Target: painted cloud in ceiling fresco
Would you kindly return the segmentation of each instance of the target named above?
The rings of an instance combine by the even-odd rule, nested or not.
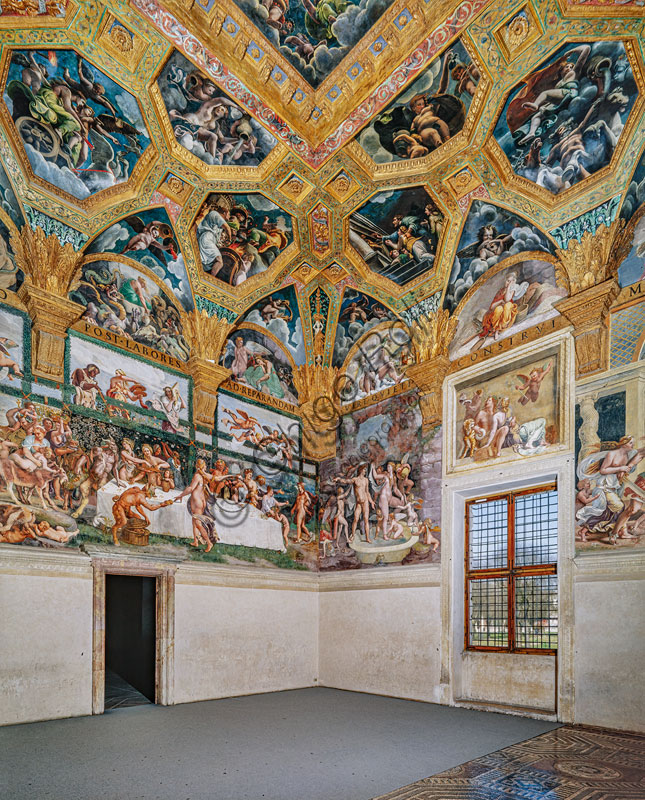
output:
[[[180,301],[186,310],[192,310],[194,304],[183,256],[179,251],[179,247],[167,212],[162,208],[154,208],[128,217],[110,226],[97,237],[87,249],[88,253],[112,252],[127,256],[140,262],[162,279]]]
[[[194,226],[200,260],[205,272],[229,285],[238,286],[254,275],[264,272],[293,240],[292,218],[278,206],[259,193],[240,194],[222,193],[211,193],[204,203],[196,219]]]
[[[522,217],[487,201],[475,200],[472,204],[463,227],[444,300],[444,307],[452,313],[468,290],[488,269],[512,255],[523,252],[538,251],[553,253],[554,249],[552,244],[546,236]]]
[[[119,262],[107,261],[94,261],[83,265],[80,279],[75,289],[70,294],[70,299],[84,306],[86,310],[82,317],[84,321],[95,324],[107,330],[151,347],[181,360],[188,360],[190,349],[184,336],[180,314],[167,293],[161,291],[152,279],[130,266]]]
[[[293,382],[293,368],[282,348],[262,332],[248,329],[235,330],[227,340],[221,360],[222,365],[232,370],[231,378],[260,392],[294,405],[298,404],[297,391]]]
[[[470,103],[480,77],[480,73],[461,42],[457,40],[450,49],[430,63],[426,69],[373,120],[358,137],[359,144],[376,163],[421,158],[436,149],[462,130]]]
[[[275,138],[232,100],[180,53],[175,51],[159,76],[158,85],[178,143],[201,160],[210,165],[258,166],[276,144]]]
[[[436,252],[444,226],[444,216],[423,186],[396,190],[391,190],[378,193],[351,215],[349,223],[349,241],[373,272],[386,277],[402,285],[433,268]]]
[[[566,290],[557,286],[554,265],[540,260],[527,260],[508,267],[485,279],[482,284],[465,304],[448,354],[452,360],[477,352],[482,347],[490,346],[496,340],[503,339],[558,315],[552,304],[566,296]]]
[[[275,292],[256,303],[241,319],[240,323],[251,323],[267,330],[275,336],[285,347],[292,357],[296,365],[303,365],[306,360],[302,323],[295,291],[292,285]]]
[[[352,288],[347,288],[343,294],[336,331],[332,361],[332,366],[342,366],[351,348],[365,333],[386,320],[394,320],[395,316],[392,311],[373,298]]]
[[[79,199],[83,199],[101,190],[126,181],[136,162],[149,144],[149,139],[137,102],[133,96],[72,50],[26,50],[13,52],[4,91],[4,98],[35,174],[47,182]]]
[[[622,42],[605,41],[585,44],[566,44],[512,90],[496,125],[494,135],[507,157],[515,173],[556,194],[578,183],[609,164],[637,95],[637,89],[630,64]]]
[[[645,209],[641,209],[645,203],[645,152],[644,150],[637,164],[627,191],[620,214],[621,218],[628,221],[639,212],[633,228],[630,252],[622,262],[618,273],[621,286],[627,286],[641,280],[645,280]]]
[[[261,32],[287,59],[313,87],[317,87],[349,53],[392,4],[394,0],[290,0],[233,0]]]

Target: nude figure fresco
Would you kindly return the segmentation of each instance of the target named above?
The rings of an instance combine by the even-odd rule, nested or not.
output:
[[[71,396],[72,402],[85,408],[102,411],[109,416],[126,420],[134,424],[142,424],[167,432],[187,436],[189,432],[189,381],[185,376],[161,369],[152,364],[131,358],[124,354],[117,355],[112,349],[72,333],[69,338],[69,383],[73,389]]]
[[[4,98],[35,174],[47,182],[79,199],[84,199],[104,189],[127,181],[137,162],[150,142],[137,101],[132,95],[73,50],[22,50],[13,52],[4,89]]]
[[[236,4],[258,28],[263,35],[298,71],[313,87],[317,87],[351,51],[393,2],[393,0],[233,0]]]
[[[218,450],[227,450],[247,458],[254,458],[262,462],[272,463],[293,470],[299,468],[300,444],[300,424],[297,418],[284,415],[257,404],[252,404],[225,392],[220,392],[217,409]]]
[[[479,379],[456,386],[455,464],[478,463],[503,458],[521,458],[544,453],[560,441],[560,424],[558,374],[558,353],[537,358],[529,356],[510,366],[500,367],[484,379]]]
[[[466,356],[523,330],[558,316],[553,304],[567,295],[566,290],[557,285],[553,263],[535,260],[521,262],[481,279],[479,287],[465,304],[459,314],[459,321],[448,353],[452,360]]]
[[[231,99],[179,52],[174,51],[157,81],[177,142],[188,151],[208,165],[258,166],[276,145],[276,139],[247,112]]]
[[[320,478],[321,495],[319,515],[321,570],[334,570],[379,563],[399,563],[408,564],[438,561],[440,545],[440,518],[441,436],[433,433],[424,439],[421,432],[421,417],[416,393],[406,393],[344,416],[339,427],[337,458],[322,464]]]
[[[293,367],[282,348],[270,338],[259,331],[243,328],[233,332],[227,341],[220,363],[232,371],[231,380],[249,387],[272,398],[294,405],[298,404],[297,391],[293,382]]]
[[[422,186],[397,190],[383,191],[375,195],[351,215],[349,223],[349,242],[372,271],[402,285],[433,269],[445,223],[443,214],[425,188]]]
[[[4,307],[0,309],[0,384],[6,384],[20,387],[25,370],[24,363],[24,336],[25,324],[24,317],[20,314]]]
[[[276,463],[262,463],[253,455],[248,459],[197,449],[182,441],[166,426],[156,434],[124,417],[116,417],[114,424],[88,415],[84,406],[72,410],[0,393],[0,543],[51,549],[77,547],[83,543],[99,543],[129,550],[141,550],[226,562],[228,558],[281,566],[315,569],[317,564],[315,468],[310,476],[290,468],[295,451],[285,452],[284,441],[276,441],[273,430],[266,434],[276,445],[268,444],[263,451],[275,453]],[[91,383],[100,377],[94,368],[82,368],[82,391],[92,393]],[[116,390],[125,391],[134,385],[129,381]],[[282,462],[276,459],[282,448]]]
[[[183,257],[171,222],[164,207],[142,211],[111,225],[94,239],[86,249],[86,253],[113,253],[130,258],[144,265],[163,281],[180,301],[186,310],[191,310],[193,306],[192,293]]]
[[[434,151],[463,129],[467,113],[481,75],[461,41],[457,40],[444,53],[429,64],[414,81],[389,104],[359,135],[357,141],[374,162],[382,163],[420,158]]]
[[[494,135],[509,161],[514,172],[556,195],[584,180],[610,163],[638,93],[631,66],[624,45],[619,40],[583,43],[569,43],[560,48],[512,90],[496,125]]]
[[[193,226],[199,257],[205,273],[231,286],[239,286],[251,277],[266,271],[276,259],[293,241],[293,219],[274,203],[259,193],[240,194],[220,193],[210,193],[199,212]]]
[[[413,346],[407,327],[400,322],[395,322],[373,330],[363,337],[351,353],[343,369],[343,380],[340,390],[341,401],[345,404],[353,402],[386,389],[397,389],[404,386],[408,380],[405,369],[409,365],[415,362]]]
[[[515,213],[486,201],[475,199],[472,203],[463,226],[444,299],[444,307],[452,313],[471,286],[492,267],[509,257],[524,252],[554,252],[554,246],[550,239],[527,220]]]

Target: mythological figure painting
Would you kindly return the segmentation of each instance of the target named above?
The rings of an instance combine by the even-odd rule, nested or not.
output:
[[[440,526],[441,435],[437,430],[423,438],[421,431],[421,417],[416,393],[406,393],[344,416],[339,429],[338,457],[321,465],[320,483],[321,493],[319,531],[322,570],[349,568],[364,565],[411,564],[439,560]]]
[[[189,345],[184,335],[180,313],[168,295],[160,289],[150,277],[121,262],[95,261],[84,264],[80,277],[70,295],[70,299],[84,306],[86,310],[82,317],[82,321],[156,349],[180,360],[188,360],[190,353]]]
[[[393,0],[234,0],[237,5],[257,27],[264,36],[298,71],[315,89],[351,51],[393,2]]]
[[[258,166],[274,147],[277,141],[247,112],[220,90],[215,83],[199,70],[178,51],[174,51],[159,77],[158,86],[171,123],[174,136],[179,144],[202,161],[211,165]]]
[[[248,458],[276,464],[291,470],[298,468],[298,460],[300,452],[300,424],[297,419],[281,414],[257,404],[252,404],[221,391],[218,396],[217,416],[218,448],[234,452]]]
[[[10,242],[10,235],[7,226],[0,220],[0,290],[11,291],[16,292],[24,279],[24,273],[20,270],[16,264]]]
[[[24,319],[22,315],[10,311],[4,306],[0,311],[0,384],[16,385],[20,389],[21,380],[24,375]]]
[[[297,391],[293,382],[293,368],[283,349],[269,337],[259,331],[247,329],[238,329],[227,340],[221,363],[232,371],[232,379],[259,392],[292,405],[298,405]]]
[[[254,325],[265,329],[278,339],[293,358],[296,365],[304,364],[306,360],[302,322],[294,286],[287,286],[258,301],[241,319],[241,323]]]
[[[403,385],[408,379],[404,369],[415,361],[412,342],[406,326],[399,321],[371,331],[360,340],[346,363],[340,388],[341,401],[346,404],[366,397],[386,389],[394,389]]]
[[[349,242],[373,272],[402,285],[433,269],[436,255],[445,224],[444,215],[423,186],[379,192],[351,215],[349,223]]]
[[[114,253],[134,259],[148,268],[168,286],[187,311],[193,309],[193,300],[185,265],[173,227],[165,209],[159,208],[143,211],[125,218],[109,227],[95,238],[87,248],[87,253]]]
[[[461,42],[457,40],[449,49],[429,64],[414,81],[381,112],[375,118],[358,137],[358,142],[374,162],[382,163],[420,158],[434,151],[463,129],[467,112],[481,76],[479,71]]]
[[[496,206],[488,201],[474,200],[470,208],[459,241],[444,300],[444,307],[452,313],[471,286],[491,268],[508,257],[524,252],[539,251],[553,253],[554,247],[548,237],[522,217],[506,209]]]
[[[537,358],[532,354],[512,364],[495,369],[485,378],[480,378],[455,386],[456,426],[454,436],[455,464],[487,462],[502,458],[509,459],[540,455],[561,442],[561,422],[559,390],[559,356],[557,351]]]
[[[480,349],[554,317],[559,315],[553,304],[567,295],[565,288],[557,286],[554,265],[543,261],[531,260],[520,262],[483,279],[479,287],[466,303],[459,314],[459,320],[449,352],[452,360],[475,353]]]
[[[13,52],[4,92],[4,98],[35,174],[57,188],[79,199],[84,199],[104,189],[127,181],[135,165],[149,144],[149,138],[136,98],[74,51],[70,50],[22,50]]]
[[[337,326],[332,362],[333,366],[342,366],[353,345],[366,333],[375,326],[387,321],[392,321],[396,318],[392,311],[373,298],[352,288],[347,288],[343,293]]]
[[[240,195],[225,193],[211,193],[205,201],[194,223],[194,228],[200,261],[206,273],[231,286],[239,286],[249,278],[265,271],[293,241],[293,219],[278,206],[259,193]]]
[[[590,400],[580,401],[580,409],[586,424],[579,432],[580,440],[576,471],[576,550],[580,552],[597,550],[642,549],[645,545],[645,438],[642,434],[642,421],[635,411],[639,401],[632,385],[621,386],[619,378],[614,383],[617,390],[614,394],[593,399],[591,406],[596,412],[589,414]],[[642,365],[637,368],[636,376],[642,378],[645,371]],[[632,393],[631,402],[627,400],[627,393]]]
[[[72,402],[86,408],[105,411],[108,415],[160,429],[165,432],[186,434],[188,430],[189,415],[187,378],[158,368],[145,361],[134,359],[76,335],[70,335],[69,340],[69,384],[73,387]]]
[[[507,157],[514,172],[556,195],[586,179],[610,163],[638,93],[630,62],[623,43],[619,41],[599,41],[586,43],[570,43],[563,46],[512,90],[494,130],[495,137]]]

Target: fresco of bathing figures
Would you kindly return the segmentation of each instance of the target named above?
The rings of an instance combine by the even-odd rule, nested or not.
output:
[[[238,329],[227,340],[221,363],[232,371],[232,379],[272,398],[294,405],[298,404],[297,391],[293,382],[293,368],[281,347],[261,332],[247,329]]]
[[[4,93],[4,98],[35,174],[57,188],[79,199],[88,197],[101,190],[127,181],[136,163],[148,145],[149,139],[136,99],[85,59],[72,50],[25,50],[13,52]]]
[[[202,206],[194,223],[194,227],[199,257],[205,272],[231,286],[238,286],[254,275],[264,272],[293,241],[293,219],[278,206],[259,193],[241,195],[222,193],[211,193]]]
[[[341,303],[335,338],[332,365],[340,367],[345,361],[353,345],[370,329],[386,321],[395,319],[394,313],[374,299],[352,288],[347,288],[344,292]]]
[[[258,28],[263,35],[283,55],[315,89],[350,52],[388,8],[394,0],[290,0],[233,0],[236,4]]]
[[[0,384],[13,385],[20,389],[21,380],[24,375],[24,317],[18,313],[9,311],[6,307],[1,307],[0,312]]]
[[[402,285],[433,269],[436,254],[445,223],[444,216],[423,186],[399,190],[391,190],[378,193],[351,215],[349,223],[349,242],[363,259],[371,270]]]
[[[70,299],[86,307],[82,320],[90,324],[156,349],[180,360],[188,360],[190,353],[189,346],[184,336],[180,314],[168,295],[161,291],[150,277],[144,275],[128,265],[119,262],[95,261],[83,265],[81,275],[77,285],[70,293]]]
[[[553,354],[536,360],[533,355],[510,366],[495,370],[486,379],[479,378],[467,384],[460,385],[457,390],[457,418],[455,434],[455,456],[457,464],[487,461],[502,457],[523,457],[541,454],[560,441],[558,370],[558,354]]]
[[[512,90],[494,130],[494,135],[508,159],[515,173],[556,194],[580,182],[609,164],[638,93],[631,67],[622,41],[602,41],[593,43],[570,43],[562,47]]]
[[[166,432],[187,435],[189,419],[189,383],[186,377],[167,372],[145,361],[135,359],[76,335],[69,335],[69,383],[73,387],[72,402],[86,408],[103,411],[110,416],[119,417],[135,423],[158,428]],[[157,412],[144,414],[140,413],[142,409],[147,412]]]
[[[179,52],[174,51],[161,73],[157,83],[172,125],[175,138],[180,145],[201,160],[210,165],[258,166],[276,144],[275,138],[225,94]]]
[[[567,295],[566,290],[556,285],[554,265],[542,261],[530,260],[518,263],[484,279],[481,286],[466,303],[459,313],[459,322],[450,347],[449,354],[451,361],[476,352],[481,348],[489,346],[495,341],[501,340],[558,315],[553,304]]]
[[[444,301],[444,307],[452,313],[468,290],[486,271],[508,257],[522,252],[539,251],[554,253],[554,246],[546,236],[522,217],[487,201],[474,200],[470,208],[459,241]]]
[[[273,463],[291,470],[298,469],[298,461],[300,453],[300,425],[297,419],[283,415],[259,405],[246,402],[240,398],[220,391],[217,410],[218,449],[232,451],[243,457]]]
[[[431,153],[463,129],[468,109],[480,78],[480,73],[461,42],[457,40],[449,49],[430,63],[428,67],[371,122],[358,137],[359,143],[375,163],[381,163],[419,158]]]
[[[296,365],[304,364],[306,360],[302,323],[295,291],[293,286],[287,286],[257,302],[242,318],[241,323],[250,323],[266,329],[271,333],[281,342],[292,357]]]
[[[184,261],[171,222],[165,209],[157,208],[142,211],[110,226],[93,240],[87,249],[87,253],[115,253],[134,259],[148,268],[167,285],[186,310],[192,310],[194,305]]]
[[[210,561],[244,560],[290,567],[306,563],[315,568],[316,547],[314,530],[315,486],[313,479],[243,461],[212,459],[209,454],[128,428],[119,427],[26,400],[0,394],[0,543],[51,548],[77,546],[85,541],[110,544],[131,552],[144,549],[161,554],[187,555]]]
[[[398,387],[408,380],[404,368],[415,361],[411,339],[406,327],[400,321],[376,329],[369,333],[361,340],[344,368],[342,385],[340,391],[342,402],[346,404],[363,398],[380,391]]]
[[[438,429],[423,438],[421,431],[422,422],[416,393],[407,393],[381,402],[343,417],[339,428],[337,457],[322,464],[320,474],[319,541],[322,570],[353,568],[366,565],[407,564],[438,561],[440,557],[441,461],[441,435]]]

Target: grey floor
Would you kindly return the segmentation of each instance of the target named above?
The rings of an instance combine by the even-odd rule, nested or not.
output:
[[[542,721],[321,688],[315,688],[165,707],[151,705],[115,710],[102,716],[68,719],[0,728],[0,797],[10,800],[53,798],[57,800],[261,800],[367,800],[464,762],[538,735],[558,726]]]

